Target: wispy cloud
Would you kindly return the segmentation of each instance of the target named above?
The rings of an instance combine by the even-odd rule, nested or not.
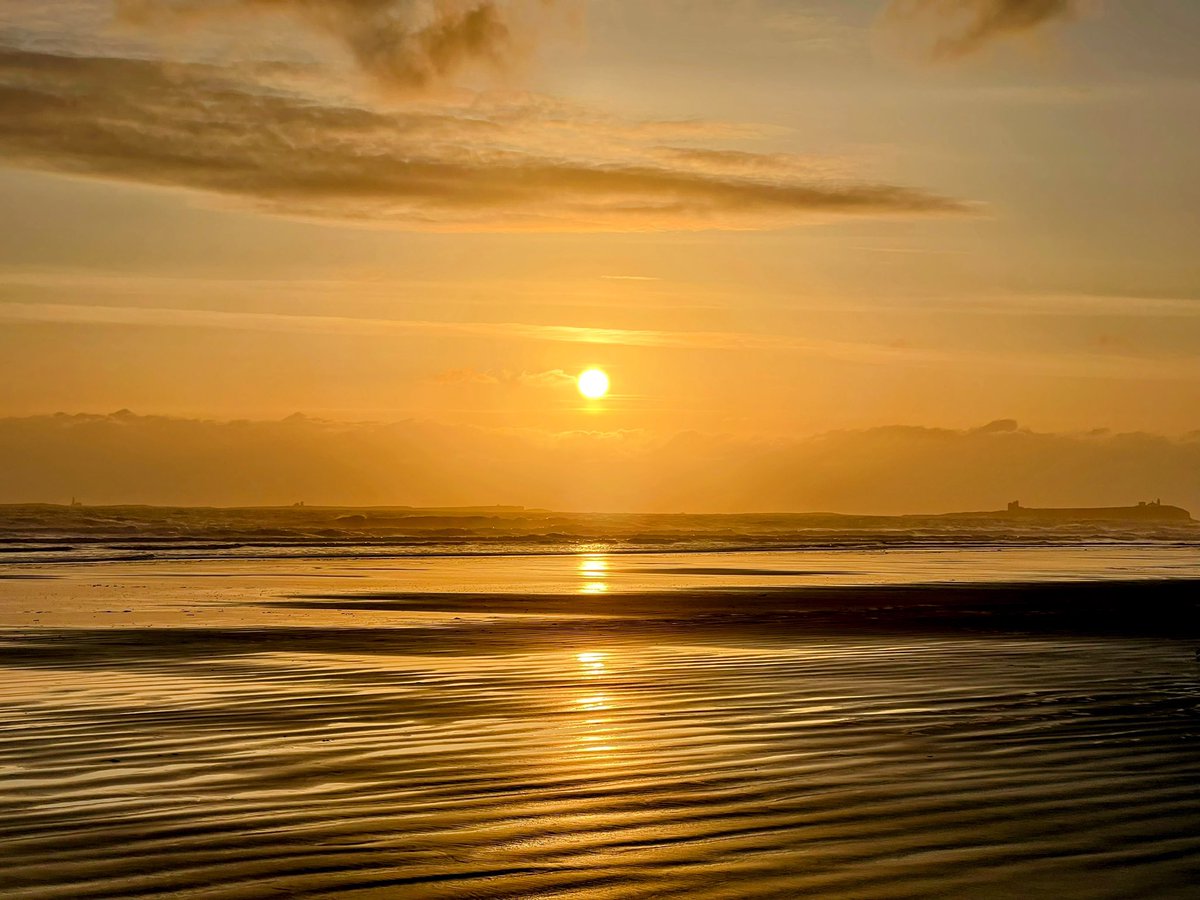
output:
[[[437,373],[432,380],[435,384],[450,385],[492,385],[500,383],[500,378],[491,373],[470,368],[457,368]]]
[[[191,328],[195,327],[285,333],[373,336],[395,334],[510,339],[655,348],[708,349],[805,349],[829,352],[840,347],[843,354],[862,355],[869,345],[807,342],[779,335],[734,332],[643,330],[506,322],[452,322],[287,314],[217,310],[24,302],[0,302],[0,320]],[[879,352],[892,352],[898,348],[878,347]]]
[[[513,376],[518,383],[524,386],[550,388],[573,387],[576,383],[575,377],[561,369],[555,369],[539,372],[523,372]]]
[[[1000,352],[961,347],[916,345],[902,339],[882,343],[803,338],[774,333],[603,328],[515,322],[457,322],[368,318],[214,310],[0,301],[0,321],[222,329],[276,333],[363,336],[418,336],[621,346],[634,348],[800,354],[811,357],[868,365],[942,366],[997,369],[1021,369],[1047,375],[1082,377],[1135,377],[1149,379],[1194,379],[1196,370],[1193,356],[1134,355],[1123,345],[1096,343],[1086,352]],[[527,377],[556,380],[571,376],[555,371]],[[475,377],[459,371],[459,383],[469,383]],[[503,377],[482,372],[478,378]]]
[[[445,385],[516,385],[524,387],[555,388],[575,385],[576,378],[561,369],[557,369],[535,372],[486,371],[468,367],[452,369],[438,373],[433,379],[434,383]]]
[[[1080,0],[891,0],[886,12],[888,21],[925,29],[934,36],[928,50],[932,58],[942,60],[958,59],[976,52],[995,41],[1035,31],[1053,23],[1069,19],[1078,14],[1081,7]]]
[[[417,91],[441,83],[473,65],[496,69],[506,67],[529,46],[541,20],[556,5],[554,0],[116,0],[117,15],[125,23],[169,32],[215,20],[258,19],[268,28],[283,17],[325,36],[341,47],[361,70],[388,87]]]

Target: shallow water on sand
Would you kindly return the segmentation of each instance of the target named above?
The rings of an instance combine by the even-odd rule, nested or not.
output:
[[[825,584],[892,583],[1011,580],[1014,570],[1053,580],[1191,572],[1187,556],[1045,556],[1010,550],[973,558],[763,556],[605,557],[388,564],[206,563],[4,569],[4,573],[62,577],[0,580],[0,890],[5,898],[358,896],[367,897],[1002,897],[1007,896],[1190,897],[1200,877],[1200,674],[1191,643],[1174,638],[944,628],[866,629],[847,617],[816,631],[782,600],[714,588]],[[920,588],[921,608],[941,604],[949,588]],[[1120,595],[1141,603],[1136,584]],[[639,595],[670,585],[679,593]]]
[[[613,553],[596,548],[577,553],[325,559],[320,558],[156,560],[97,563],[62,562],[0,565],[0,627],[49,624],[136,625],[158,622],[183,625],[223,621],[251,624],[276,623],[279,616],[247,604],[332,589],[346,593],[488,593],[502,595],[575,594],[594,597],[637,592],[905,584],[967,584],[1200,578],[1200,546],[1175,544],[1034,547],[988,546],[861,550],[851,549],[753,552]],[[343,625],[344,616],[325,616],[320,620]]]

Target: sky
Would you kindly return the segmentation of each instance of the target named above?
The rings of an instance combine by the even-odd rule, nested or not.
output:
[[[0,0],[0,469],[0,501],[271,502],[502,502],[603,509],[845,508],[849,511],[929,511],[1013,500],[1123,503],[1158,495],[1200,499],[1200,253],[1196,253],[1200,202],[1200,4],[1185,0],[217,0]],[[895,436],[940,435],[965,454],[957,489],[938,483],[939,442],[908,490],[886,492],[862,473],[896,467]],[[245,463],[244,477],[192,479],[179,468],[188,453]],[[598,403],[581,399],[574,378],[591,365],[609,373],[613,391]],[[810,454],[836,444],[859,469],[817,475]],[[387,467],[414,446],[445,463],[418,476]],[[766,452],[795,489],[780,494],[752,477]],[[586,457],[588,489],[573,490],[569,473]],[[294,451],[287,478],[263,475]],[[1013,477],[989,486],[997,464]]]

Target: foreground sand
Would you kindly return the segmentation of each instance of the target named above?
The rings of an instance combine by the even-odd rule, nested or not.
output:
[[[367,591],[308,571],[271,588],[270,572],[209,585],[181,570],[144,589],[93,568],[94,582],[7,581],[0,638],[0,894],[6,898],[355,896],[437,898],[480,897],[1191,897],[1200,878],[1200,672],[1194,654],[1197,585],[1192,582],[935,588],[722,589],[609,596]]]

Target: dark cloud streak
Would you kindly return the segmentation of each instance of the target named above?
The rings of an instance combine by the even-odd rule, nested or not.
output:
[[[961,203],[921,191],[892,185],[836,182],[806,175],[765,155],[740,174],[722,163],[705,167],[703,154],[682,165],[615,137],[582,117],[552,122],[558,132],[565,127],[588,152],[553,152],[542,145],[539,129],[548,124],[543,110],[472,107],[390,111],[327,104],[241,80],[218,67],[121,58],[81,57],[0,48],[0,153],[11,165],[218,193],[271,213],[433,230],[637,230],[781,227],[812,218],[839,215],[927,215],[965,212]]]
[[[1055,22],[1071,18],[1080,11],[1080,0],[891,0],[886,16],[893,22],[928,28],[937,35],[929,49],[930,56],[940,60],[953,60],[975,53],[994,41],[1020,34],[1032,32]]]
[[[118,17],[123,22],[161,31],[177,30],[195,24],[238,17],[283,16],[328,37],[344,48],[359,68],[382,83],[395,88],[420,90],[441,82],[474,65],[502,70],[521,54],[542,15],[555,4],[549,0],[321,0],[117,0]]]

